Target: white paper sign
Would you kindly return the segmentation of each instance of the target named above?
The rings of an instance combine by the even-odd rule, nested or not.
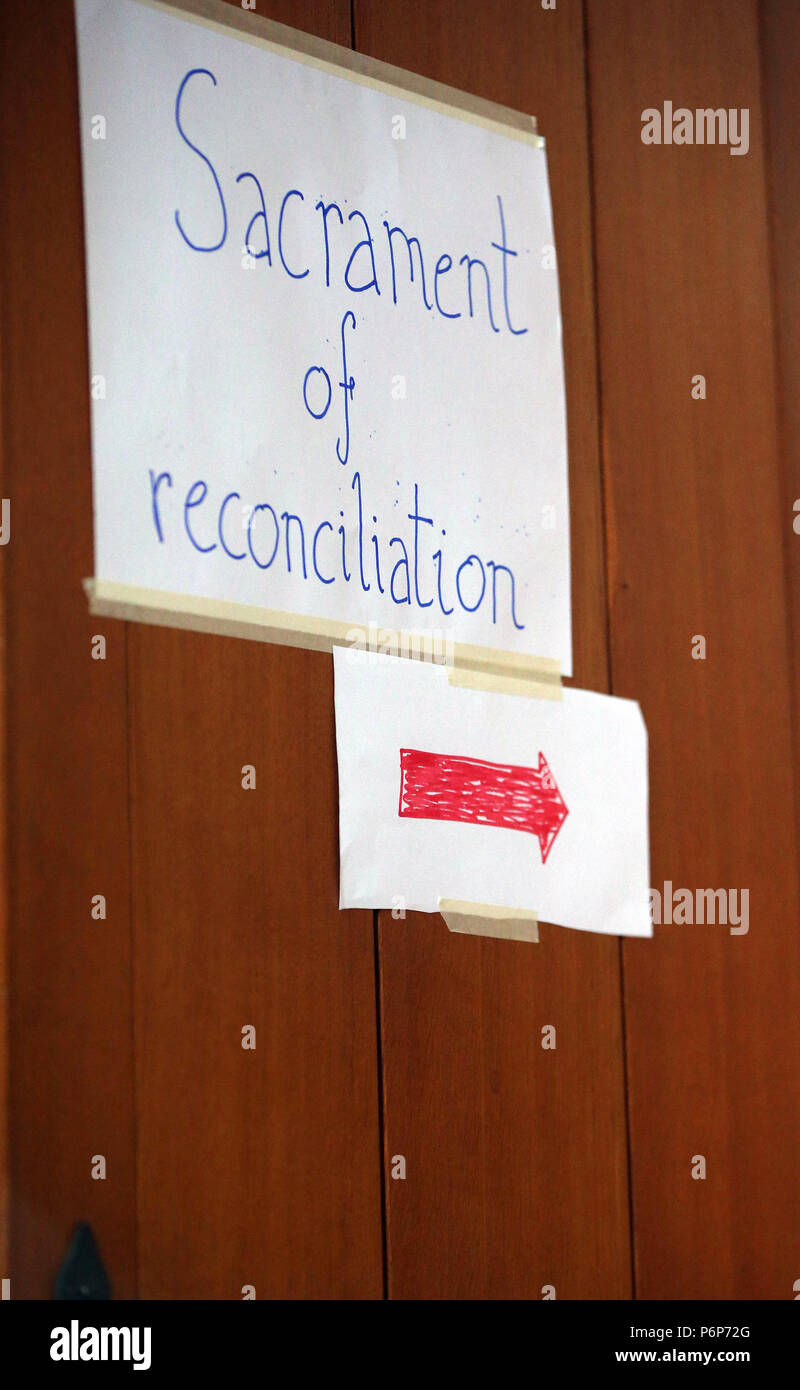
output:
[[[401,631],[442,632],[458,642],[560,659],[565,674],[571,670],[568,501],[561,333],[546,158],[531,136],[482,126],[229,31],[138,0],[76,0],[90,321],[96,576],[98,580]]]
[[[334,652],[340,819],[340,906],[436,911],[439,898],[534,910],[542,921],[611,934],[651,936],[649,897],[647,734],[637,703],[568,688],[560,701],[487,693],[449,685],[446,667],[340,648]]]

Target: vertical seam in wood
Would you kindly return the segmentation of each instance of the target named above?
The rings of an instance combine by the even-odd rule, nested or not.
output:
[[[131,625],[126,621],[123,626],[124,636],[124,678],[125,694],[127,814],[128,864],[129,966],[130,976],[129,1002],[130,1024],[130,1065],[131,1069],[133,1169],[133,1268],[135,1297],[140,1298],[140,1190],[139,1140],[140,1126],[136,1034],[137,1014],[136,1009],[137,993],[136,944],[134,904],[133,774],[133,735],[130,650],[131,638]]]
[[[603,435],[603,401],[600,350],[600,329],[597,250],[594,173],[594,145],[591,103],[591,86],[587,6],[588,0],[583,0],[582,8],[583,22],[583,48],[587,150],[587,172],[591,241],[592,281],[592,300],[594,323],[595,361],[595,388],[597,407],[597,449],[600,478],[601,526],[603,566],[605,582],[606,638],[606,679],[609,692],[613,694],[613,676],[611,622],[611,580],[609,561],[607,484]]]
[[[389,1299],[388,1240],[388,1222],[386,1176],[388,1135],[386,1131],[385,1112],[382,1029],[379,910],[374,910],[373,915],[373,938],[375,997],[377,1084],[378,1136],[378,1149],[380,1172],[382,1294],[384,1301]]]
[[[609,693],[613,694],[612,599],[612,580],[609,561],[608,508],[608,485],[603,425],[603,405],[599,295],[599,276],[595,203],[594,153],[589,46],[588,0],[582,0],[584,75],[587,145],[587,173],[590,217],[592,269],[592,294],[595,348],[598,454],[600,479],[602,552],[605,581],[606,637],[606,674]],[[629,1087],[629,1076],[625,995],[624,941],[620,938],[618,942],[621,1061],[627,1171],[629,1268],[631,1299],[636,1300],[635,1223]]]
[[[630,1116],[628,1050],[625,987],[624,956],[624,941],[621,937],[618,941],[621,1036],[625,1129],[625,1139],[627,1170],[628,1205],[631,1299],[636,1301],[637,1295],[635,1244],[635,1227],[632,1146],[632,1129]]]
[[[800,728],[798,724],[798,680],[793,645],[795,600],[793,594],[790,544],[794,531],[789,532],[783,516],[783,504],[788,505],[792,481],[788,458],[783,446],[787,428],[784,405],[786,389],[784,377],[784,354],[780,331],[779,286],[780,281],[775,216],[776,183],[773,159],[772,112],[767,75],[767,0],[757,0],[757,11],[759,91],[762,117],[762,145],[765,230],[768,249],[768,273],[770,289],[771,339],[773,346],[773,384],[776,426],[779,508],[787,654],[787,679],[789,698],[789,723],[795,768],[800,767]],[[800,814],[796,779],[792,778],[792,806],[796,840],[800,840]],[[800,900],[800,869],[797,870],[798,896]]]
[[[8,776],[10,759],[7,692],[8,657],[8,608],[6,599],[8,584],[8,558],[3,556],[3,581],[0,585],[0,1278],[11,1278],[11,1240],[10,1229],[11,1205],[10,1090],[10,949],[11,943],[10,858],[8,806]],[[9,473],[5,426],[5,339],[2,333],[2,314],[5,287],[3,273],[0,277],[0,497],[11,494],[11,487],[6,494]]]
[[[487,1298],[490,1286],[489,1275],[489,1231],[487,1173],[487,1110],[486,1093],[487,1071],[486,1040],[484,1005],[486,994],[486,987],[484,971],[485,941],[480,938],[477,943],[478,951],[478,1032],[479,1044],[478,1055],[481,1060],[480,1073],[480,1163],[481,1185],[481,1235],[482,1245],[481,1256],[483,1287],[483,1297]]]
[[[373,910],[373,945],[375,988],[376,1050],[377,1074],[378,1128],[378,1148],[380,1172],[381,1226],[381,1260],[382,1300],[390,1299],[389,1274],[389,1249],[387,1183],[386,1175],[388,1147],[388,1134],[386,1128],[382,1025],[381,992],[382,985],[380,943],[380,915],[378,910]],[[358,51],[356,33],[356,0],[349,0],[351,49]]]

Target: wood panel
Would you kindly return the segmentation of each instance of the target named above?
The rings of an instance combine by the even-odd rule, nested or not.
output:
[[[554,1285],[559,1298],[625,1298],[630,1294],[628,1211],[618,941],[544,926],[540,946],[450,936],[439,918],[415,913],[400,921],[381,913],[380,942],[390,1296],[396,1298],[541,1298],[543,1286]],[[384,6],[376,0],[355,0],[355,42],[359,50],[536,115],[548,145],[564,321],[572,504],[573,603],[576,683],[604,690],[607,676],[594,316],[582,10],[578,3],[563,3],[553,12],[520,0],[504,5],[502,17],[476,0]],[[390,1178],[390,1159],[400,1153],[408,1160],[406,1181]],[[558,1030],[556,1051],[541,1048],[541,1028],[550,1023]]]
[[[0,1279],[10,1278],[11,1153],[10,1149],[9,1028],[10,984],[9,980],[10,952],[10,901],[8,863],[8,744],[9,731],[7,717],[7,577],[5,567],[5,546],[0,557]],[[3,303],[0,297],[0,499],[10,497],[11,476],[7,466],[6,426],[4,412],[5,372],[3,368]],[[0,268],[0,295],[4,293],[5,274]],[[3,72],[2,65],[5,48],[0,48],[0,80]],[[0,211],[0,231],[4,227]]]
[[[320,654],[182,632],[130,626],[131,745],[141,1292],[145,1298],[241,1298],[244,1285],[253,1285],[258,1298],[380,1298],[383,1293],[374,940],[372,913],[338,912],[337,803],[331,657]],[[349,6],[309,2],[270,7],[270,17],[349,44]],[[256,789],[242,789],[242,768],[249,763],[256,771]],[[242,1049],[242,1028],[256,1027],[256,1050]]]
[[[800,1241],[795,1169],[800,1127],[796,1098],[796,1061],[800,1044],[800,976],[784,542],[787,520],[779,485],[757,14],[755,4],[686,0],[588,0],[588,48],[592,122],[604,454],[610,535],[610,608],[614,694],[639,697],[650,732],[652,875],[654,886],[750,890],[750,933],[734,936],[721,925],[657,926],[655,942],[627,942],[624,951],[637,1288],[639,1298],[792,1298]],[[641,112],[669,100],[686,108],[749,108],[750,150],[738,158],[719,145],[648,145],[641,143]],[[707,400],[691,399],[691,377],[707,376]],[[706,637],[707,659],[691,659],[693,636]],[[695,1155],[706,1157],[706,1179],[690,1176]]]
[[[74,1221],[92,1222],[117,1295],[240,1298],[247,1283],[262,1298],[382,1297],[381,1163],[386,1184],[388,1293],[392,1298],[540,1298],[547,1284],[563,1299],[631,1296],[622,1009],[624,1003],[638,1297],[793,1298],[800,1234],[793,1161],[800,1137],[795,1078],[800,1032],[800,967],[791,713],[800,628],[792,502],[800,493],[796,291],[800,34],[790,0],[763,0],[761,33],[770,128],[766,141],[757,0],[585,0],[562,0],[556,10],[509,0],[499,18],[475,0],[411,0],[401,8],[354,0],[358,49],[536,115],[548,143],[563,308],[570,443],[576,685],[607,689],[609,626],[614,693],[640,699],[650,732],[653,885],[750,891],[750,933],[733,937],[724,926],[657,926],[655,941],[625,944],[623,1002],[618,942],[545,926],[540,947],[451,936],[435,917],[380,920],[380,1078],[372,915],[339,912],[331,661],[321,655],[89,618],[79,581],[92,570],[88,384],[73,6],[54,0],[36,23],[20,0],[0,8],[0,269],[3,495],[12,497],[12,544],[0,549],[6,820],[0,829],[8,982],[10,1223],[4,1223],[0,1144],[0,1266],[16,1297],[46,1297]],[[644,147],[640,112],[663,103],[750,109],[750,152],[736,159],[719,147]],[[352,30],[348,0],[281,0],[269,15],[348,45]],[[108,897],[107,920],[90,919],[94,893]],[[691,400],[691,377],[707,375],[707,400]],[[91,660],[91,636],[107,636],[107,660]],[[780,356],[782,451],[776,397],[775,332]],[[557,1050],[540,1048],[543,1025],[557,1026]],[[390,1178],[392,1155],[406,1156],[406,1181]],[[107,1180],[91,1180],[94,1154],[106,1156]],[[707,638],[707,660],[691,660],[695,635]],[[243,765],[256,766],[256,790],[241,788]],[[245,1025],[256,1026],[256,1051],[241,1048]],[[690,1175],[697,1154],[708,1162],[705,1181]]]
[[[9,911],[12,1187],[10,1276],[12,1297],[47,1297],[75,1221],[90,1220],[118,1296],[135,1295],[133,1089],[124,628],[90,619],[80,581],[92,571],[89,405],[76,68],[72,4],[58,0],[34,15],[22,0],[10,0],[1,9],[2,59],[0,157],[3,445],[3,495],[12,498],[12,541],[0,551],[5,609]],[[91,658],[91,637],[98,632],[107,636],[106,660]],[[107,898],[107,919],[91,920],[91,899],[98,893]],[[106,1180],[91,1178],[93,1155],[106,1158]]]
[[[800,533],[800,510],[793,510],[800,497],[800,279],[797,272],[800,261],[800,89],[796,78],[800,59],[800,26],[797,7],[791,0],[762,0],[761,8],[764,87],[767,120],[768,178],[768,204],[772,245],[773,285],[779,377],[780,471],[782,532],[787,552],[795,744],[795,786],[800,772],[800,719],[798,715],[798,692],[800,688]]]

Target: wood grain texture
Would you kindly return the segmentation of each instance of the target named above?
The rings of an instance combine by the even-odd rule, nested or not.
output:
[[[412,913],[404,922],[382,913],[380,933],[387,1176],[393,1154],[407,1157],[407,1180],[388,1180],[388,1261],[391,1298],[541,1298],[543,1285],[554,1284],[559,1298],[624,1298],[630,1295],[629,1244],[618,942],[544,926],[540,946],[450,936],[439,917]],[[489,6],[452,0],[396,7],[356,0],[354,37],[359,50],[534,114],[547,141],[562,296],[572,498],[573,602],[576,683],[603,690],[607,680],[606,637],[586,109],[581,6],[565,3],[552,12],[519,0],[503,6],[502,23]],[[541,1049],[541,1028],[548,1023],[557,1026],[557,1050]]]
[[[130,626],[133,879],[135,938],[139,1231],[142,1297],[241,1299],[243,1285],[254,1285],[257,1298],[380,1298],[383,1292],[373,914],[338,912],[338,825],[331,657],[321,654],[185,632]],[[270,17],[349,43],[349,7],[312,4],[271,6]],[[256,790],[242,789],[242,769],[247,763],[256,769]],[[256,1028],[256,1049],[242,1049],[242,1028]]]
[[[750,934],[732,937],[723,926],[657,926],[655,941],[626,943],[622,1001],[618,942],[543,926],[541,946],[451,936],[437,917],[381,918],[379,963],[385,1132],[381,1137],[372,914],[339,912],[332,668],[329,656],[89,618],[80,580],[92,572],[89,414],[76,71],[71,0],[54,0],[36,16],[21,0],[0,6],[0,409],[4,495],[12,498],[12,544],[2,548],[0,814],[0,996],[8,972],[10,1220],[3,1221],[3,1141],[0,1135],[0,1277],[11,1277],[13,1298],[46,1297],[74,1221],[91,1221],[118,1296],[239,1298],[246,1283],[262,1298],[382,1297],[381,1161],[387,1188],[388,1295],[395,1298],[536,1298],[552,1283],[560,1299],[631,1296],[622,1022],[624,1001],[638,1297],[793,1298],[800,1234],[796,1181],[800,963],[793,770],[800,766],[800,724],[791,725],[800,625],[792,502],[800,493],[797,247],[800,30],[791,0],[761,0],[718,0],[561,0],[553,12],[529,0],[508,0],[501,15],[474,0],[354,1],[358,49],[535,115],[548,143],[564,323],[571,478],[575,684],[608,689],[608,623],[614,693],[640,699],[650,734],[653,885],[750,890]],[[718,147],[643,147],[640,111],[663,103],[750,109],[750,152],[737,159]],[[347,45],[351,41],[349,0],[281,0],[269,16]],[[92,894],[108,896],[108,920],[90,920]],[[106,634],[107,661],[89,659],[92,633]],[[694,373],[707,375],[708,400],[690,398]],[[107,1158],[106,1182],[90,1180],[91,1156]],[[407,1180],[390,1179],[392,1155],[406,1156]],[[707,661],[691,660],[693,635],[707,637]],[[557,1050],[540,1048],[543,1025],[557,1026]],[[690,1178],[695,1154],[708,1160],[706,1181]],[[241,788],[243,765],[256,766],[256,790]],[[241,1049],[245,1025],[256,1026],[256,1051]]]
[[[800,89],[796,78],[800,63],[800,16],[793,0],[761,0],[762,63],[766,113],[768,200],[772,253],[773,285],[779,384],[780,466],[779,477],[782,529],[787,556],[795,748],[795,787],[800,773],[800,709],[797,702],[800,689],[800,537],[793,528],[800,525],[795,505],[800,499],[800,276]]]
[[[13,1138],[10,1271],[13,1298],[47,1297],[75,1221],[90,1220],[117,1296],[135,1295],[133,1083],[128,853],[125,629],[90,618],[80,581],[93,569],[89,405],[76,68],[72,4],[57,0],[36,16],[22,0],[10,0],[0,11],[2,42],[0,165],[4,492],[12,501],[12,542],[2,550],[7,686],[7,763],[11,1078],[9,1120]],[[93,921],[89,910],[95,893],[107,896],[107,921]],[[107,635],[107,660],[91,660],[91,636]],[[106,1181],[90,1178],[93,1154],[107,1158]]]
[[[588,47],[592,121],[605,471],[608,500],[613,693],[640,699],[650,735],[652,878],[654,886],[749,889],[750,934],[733,936],[722,926],[657,926],[655,942],[630,942],[624,948],[637,1291],[639,1298],[791,1298],[799,1271],[800,1215],[796,1197],[796,1158],[800,1136],[796,1078],[800,1033],[800,972],[784,540],[788,521],[780,495],[757,15],[755,4],[687,0],[588,0]],[[689,108],[749,108],[751,150],[738,158],[719,146],[644,146],[640,112],[667,99]],[[691,400],[691,377],[707,375],[708,399]],[[690,659],[694,634],[707,638],[707,660]],[[691,1179],[693,1155],[706,1157],[707,1180]]]
[[[9,1009],[10,1003],[10,890],[8,844],[8,744],[9,736],[7,690],[7,581],[6,568],[7,545],[0,548],[0,1279],[10,1277],[11,1154],[10,1143]],[[4,411],[5,372],[3,367],[4,319],[3,311],[4,273],[0,268],[0,499],[10,497],[11,479],[7,464],[7,415]],[[0,80],[3,72],[2,64],[5,48],[0,47]],[[0,230],[3,225],[0,211]]]

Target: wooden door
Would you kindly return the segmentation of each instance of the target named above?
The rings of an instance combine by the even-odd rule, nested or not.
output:
[[[450,936],[437,918],[339,911],[332,676],[329,656],[89,617],[81,581],[93,572],[85,292],[74,30],[70,0],[38,8],[10,0],[0,10],[3,78],[0,117],[3,496],[11,499],[11,542],[0,549],[3,652],[0,829],[0,997],[8,1004],[0,1060],[3,1269],[17,1298],[46,1297],[75,1221],[90,1221],[117,1294],[147,1298],[307,1298],[793,1298],[800,1231],[793,1186],[800,1004],[793,690],[798,608],[786,577],[795,570],[792,258],[797,179],[796,26],[788,0],[556,0],[509,0],[500,8],[469,0],[259,0],[257,12],[537,116],[548,150],[562,301],[569,426],[575,685],[639,699],[650,731],[652,883],[749,890],[750,932],[736,937],[720,927],[657,926],[654,941],[629,942],[544,926],[540,946]],[[665,101],[749,109],[750,151],[738,159],[720,147],[645,147],[640,113]],[[256,767],[256,791],[242,790],[243,765]],[[96,634],[106,637],[106,660],[91,658]],[[706,376],[706,399],[690,394],[696,373]],[[256,1050],[241,1048],[244,1027],[256,1028]],[[556,1027],[556,1049],[541,1047],[545,1026]],[[692,658],[695,636],[706,638],[706,660]],[[106,919],[90,915],[95,896],[106,898]],[[404,1155],[406,1178],[392,1178],[393,1157]]]

